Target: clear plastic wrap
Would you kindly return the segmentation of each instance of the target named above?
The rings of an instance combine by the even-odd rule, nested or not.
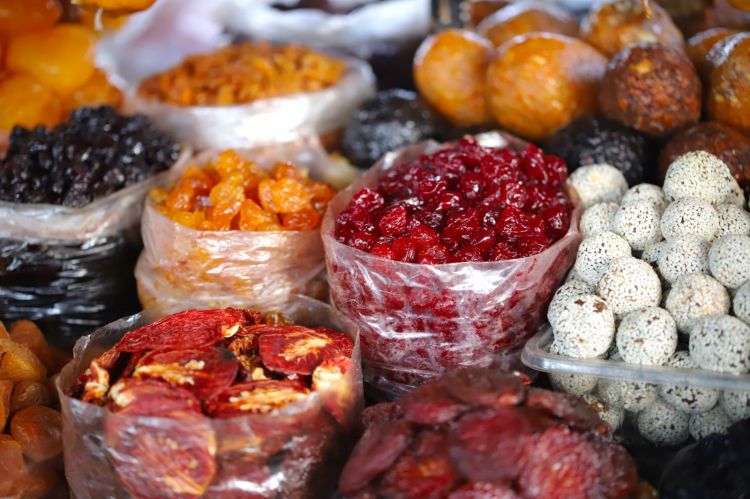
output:
[[[138,230],[144,196],[167,174],[161,174],[146,181],[129,187],[80,208],[43,204],[20,204],[0,202],[0,317],[7,322],[23,318],[36,321],[49,335],[50,341],[62,346],[71,346],[79,336],[114,319],[139,310],[132,271],[141,245]],[[185,152],[175,167],[186,160],[190,153]]]
[[[375,79],[368,64],[354,59],[345,59],[348,68],[340,82],[334,86],[317,92],[303,93],[282,97],[260,100],[246,104],[223,106],[177,106],[143,98],[137,94],[137,85],[133,85],[126,94],[124,109],[132,113],[142,113],[148,116],[162,129],[181,141],[186,142],[199,149],[247,148],[276,143],[290,142],[306,136],[318,136],[323,137],[336,132],[345,126],[352,111],[375,92]]]
[[[324,253],[319,230],[258,232],[237,230],[225,231],[200,231],[182,225],[159,213],[150,199],[146,203],[142,224],[144,250],[136,267],[139,297],[144,308],[161,315],[167,315],[187,303],[199,308],[210,308],[227,306],[268,307],[286,301],[290,295],[299,294],[322,297],[326,295],[326,285],[322,274],[324,270]],[[290,161],[299,167],[308,169],[315,175],[326,170],[327,156],[320,150],[303,143],[261,147],[236,151],[263,168],[270,168],[276,161]],[[218,153],[207,151],[193,159],[193,164],[203,165]],[[171,175],[175,177],[182,171],[174,171]]]
[[[192,418],[138,417],[112,413],[104,408],[68,397],[65,392],[94,358],[116,343],[123,334],[148,322],[139,314],[112,323],[79,340],[74,350],[74,360],[63,369],[57,384],[63,415],[65,471],[71,491],[78,499],[131,497],[118,475],[122,473],[139,473],[153,478],[148,480],[152,487],[143,497],[198,497],[198,493],[177,494],[171,491],[172,477],[181,478],[179,465],[186,463],[214,470],[204,497],[329,497],[333,491],[340,468],[354,442],[352,433],[363,404],[361,372],[359,368],[359,344],[354,326],[335,317],[327,305],[305,297],[297,297],[279,308],[296,323],[308,326],[325,326],[348,332],[355,341],[352,359],[355,366],[344,381],[329,391],[318,391],[275,412],[222,419]],[[148,445],[150,437],[172,439],[178,446]],[[160,476],[162,469],[170,472]]]
[[[527,258],[495,262],[425,265],[405,263],[374,256],[338,242],[334,235],[337,217],[360,188],[376,186],[381,173],[396,164],[413,160],[440,147],[436,142],[426,142],[388,154],[354,183],[332,200],[323,221],[322,230],[332,301],[337,310],[357,324],[362,335],[363,357],[367,378],[389,391],[393,391],[393,383],[414,384],[457,366],[489,364],[498,352],[507,352],[521,347],[542,322],[548,301],[574,261],[580,237],[578,230],[579,208],[575,208],[567,234],[540,254]],[[477,137],[482,144],[491,147],[518,146],[517,142],[505,135],[492,133]]]

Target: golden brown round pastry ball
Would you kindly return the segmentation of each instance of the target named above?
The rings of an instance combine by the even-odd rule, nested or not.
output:
[[[545,140],[563,126],[583,115],[593,115],[597,112],[596,89],[606,68],[607,60],[600,52],[581,40],[561,35],[542,33],[529,33],[512,39],[498,48],[487,72],[487,82],[491,113],[502,127],[525,138],[538,141]]]
[[[703,150],[715,155],[725,162],[740,185],[746,192],[750,192],[750,138],[740,133],[728,125],[715,121],[708,121],[699,123],[674,135],[663,148],[660,154],[658,166],[659,182],[663,181],[666,171],[671,163],[679,157],[689,152]]]
[[[579,35],[578,23],[574,16],[564,8],[550,3],[532,0],[528,0],[511,4],[496,12],[487,18],[478,26],[477,31],[489,40],[497,47],[513,37],[531,32],[544,32],[561,34],[575,37]]]
[[[681,128],[698,122],[701,114],[702,94],[702,86],[696,70],[684,52],[661,44],[643,43],[625,49],[613,57],[609,63],[599,91],[599,104],[604,115],[634,129],[655,137],[663,137]]]
[[[737,30],[719,27],[706,30],[695,35],[687,41],[686,52],[691,61],[694,65],[705,82],[710,72],[710,65],[707,60],[708,53],[715,44],[728,37],[740,32]]]
[[[485,39],[475,34],[464,30],[451,29],[428,37],[420,46],[415,56],[414,65],[414,77],[417,88],[425,100],[453,123],[459,126],[469,126],[487,123],[491,118],[487,105],[485,81],[486,72],[493,45]]]
[[[641,0],[604,0],[594,6],[583,20],[581,26],[581,35],[589,43],[607,55],[612,56],[628,46],[643,42],[654,42],[681,48],[684,44],[684,38],[665,10],[654,2],[649,1],[652,16],[648,17]]]
[[[745,133],[750,133],[750,33],[741,33],[727,38],[716,44],[707,57],[711,70],[706,98],[707,111],[710,118],[726,123]]]

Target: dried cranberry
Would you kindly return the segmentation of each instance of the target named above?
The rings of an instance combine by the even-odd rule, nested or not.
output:
[[[455,253],[454,262],[480,262],[485,261],[484,251],[476,246],[470,246],[461,249]]]
[[[450,255],[447,249],[439,243],[437,243],[431,246],[424,247],[420,249],[418,254],[417,263],[428,264],[440,264],[449,262]]]
[[[491,252],[491,257],[492,261],[499,261],[519,258],[520,253],[517,245],[515,242],[505,241],[500,241]]]
[[[500,200],[503,206],[508,206],[520,209],[524,207],[528,201],[529,196],[522,182],[518,181],[513,182],[506,182],[502,184],[500,193]]]
[[[545,226],[546,232],[550,239],[555,240],[562,238],[567,233],[570,222],[570,214],[568,210],[561,206],[553,206],[542,211],[541,215],[545,222]]]
[[[485,180],[483,175],[479,172],[467,172],[461,179],[459,182],[459,189],[466,199],[474,201],[481,198],[485,189]]]
[[[499,228],[498,232],[505,237],[520,237],[543,233],[544,229],[544,221],[539,217],[525,212],[517,208],[510,207],[506,207],[501,214],[499,222]]]
[[[371,252],[373,255],[390,259],[395,259],[394,252],[391,247],[387,244],[382,243],[378,243],[373,246]]]
[[[357,249],[364,251],[370,251],[377,240],[377,236],[363,232],[357,232],[351,236],[349,241],[349,245]]]
[[[416,241],[408,237],[401,237],[394,240],[392,247],[394,259],[404,262],[413,262],[416,260],[417,252],[417,246]]]
[[[378,224],[378,226],[382,234],[388,236],[394,236],[402,234],[406,231],[409,221],[408,211],[404,205],[396,205],[386,209]]]

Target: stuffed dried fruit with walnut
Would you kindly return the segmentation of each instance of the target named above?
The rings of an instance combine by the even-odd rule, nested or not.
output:
[[[366,429],[344,468],[339,484],[344,497],[439,497],[462,498],[482,497],[533,498],[625,498],[634,496],[637,489],[637,476],[634,462],[624,449],[614,441],[607,427],[592,408],[579,398],[525,386],[516,376],[493,368],[461,368],[417,388],[398,402],[369,407],[362,416],[368,418]]]
[[[322,227],[333,304],[360,329],[366,369],[394,382],[415,384],[448,368],[479,363],[499,352],[519,347],[542,321],[541,312],[572,261],[579,236],[573,204],[562,187],[568,172],[564,162],[530,145],[519,152],[507,147],[485,148],[472,139],[465,139],[457,143],[442,146],[427,142],[389,154],[331,202]],[[507,145],[511,139],[499,134],[488,134],[485,138]]]
[[[62,415],[56,408],[56,394],[53,384],[56,375],[69,358],[64,352],[48,344],[44,335],[32,321],[21,320],[14,323],[8,332],[0,322],[0,496],[31,498],[42,497],[51,493],[54,488],[64,490],[64,485],[56,468],[55,462],[62,452]]]
[[[192,166],[187,168],[171,190],[155,189],[150,193],[158,211],[175,221],[190,228],[209,231],[228,230],[266,231],[289,230],[309,230],[317,228],[328,202],[335,194],[328,184],[309,180],[307,171],[288,163],[277,163],[267,172],[254,163],[231,149],[221,153],[211,162],[200,167]]]
[[[357,372],[353,341],[345,334],[323,327],[311,328],[285,323],[266,323],[272,317],[241,309],[231,308],[208,310],[187,310],[125,333],[115,345],[92,361],[68,390],[70,396],[103,407],[103,446],[119,485],[134,497],[231,497],[251,487],[261,497],[273,497],[279,490],[306,498],[307,491],[324,485],[312,483],[317,471],[335,467],[336,438],[344,438],[351,429],[359,399],[355,384]],[[102,483],[109,478],[100,477],[92,490],[113,485]],[[77,478],[70,481],[74,491],[79,483]],[[76,455],[77,460],[96,457]]]

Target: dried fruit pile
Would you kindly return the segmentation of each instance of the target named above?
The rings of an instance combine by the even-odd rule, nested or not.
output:
[[[70,395],[106,408],[104,415],[104,446],[119,481],[134,497],[153,496],[168,497],[187,496],[229,497],[251,487],[261,495],[276,490],[292,496],[325,484],[310,482],[318,479],[313,470],[335,467],[336,442],[334,438],[342,438],[351,425],[358,399],[352,341],[343,333],[320,327],[314,329],[286,323],[282,315],[269,313],[263,320],[258,312],[229,308],[200,311],[190,309],[126,333],[114,346],[92,361],[69,390]],[[86,460],[92,457],[79,454],[65,458]],[[162,418],[155,426],[150,417]],[[291,404],[295,410],[284,411]]]
[[[214,53],[189,56],[178,65],[164,72],[149,77],[140,84],[138,92],[141,96],[180,106],[207,106],[241,104],[258,100],[322,90],[330,87],[341,81],[347,66],[339,60],[300,46],[290,45],[274,46],[269,43],[244,43],[223,47]]]
[[[568,281],[554,295],[547,314],[555,338],[549,350],[555,354],[582,359],[608,357],[611,361],[650,366],[708,370],[742,375],[750,372],[750,213],[744,209],[747,201],[727,165],[715,156],[703,151],[689,153],[674,160],[667,170],[663,188],[643,183],[628,189],[622,173],[608,165],[582,166],[569,179],[587,208],[580,221],[583,239]],[[697,439],[712,432],[724,433],[731,423],[750,416],[750,392],[725,391],[686,384],[655,384],[602,379],[587,375],[552,374],[553,383],[559,388],[606,404],[606,420],[616,429],[623,423],[625,410],[637,414],[637,427],[643,438],[660,445],[678,445],[691,436]]]
[[[55,462],[62,453],[62,417],[59,411],[54,409],[57,404],[57,394],[54,384],[55,375],[70,358],[62,351],[48,345],[45,337],[33,322],[24,320],[14,323],[8,332],[0,322],[0,496],[34,498],[47,496],[56,485],[64,488]]]
[[[340,491],[347,497],[447,497],[452,499],[501,497],[506,498],[621,498],[633,496],[637,487],[635,465],[625,450],[613,440],[607,428],[592,408],[576,397],[524,386],[516,376],[495,369],[479,368],[463,368],[421,386],[396,403],[380,404],[367,409],[363,415],[366,429],[345,467],[340,480]]]
[[[0,80],[0,131],[9,131],[15,125],[31,127],[41,124],[52,125],[64,119],[71,110],[86,105],[108,104],[119,107],[122,99],[120,91],[109,82],[106,75],[94,66],[95,32],[83,25],[66,22],[58,23],[64,10],[58,0],[5,0],[0,15],[0,36],[3,40],[5,57],[0,57],[0,70],[4,70]]]
[[[233,230],[262,231],[297,230],[310,230],[318,227],[323,213],[334,192],[328,184],[310,180],[306,171],[288,163],[276,163],[268,173],[233,150],[227,150],[218,155],[211,163],[198,167],[188,167],[172,190],[154,189],[151,196],[160,212],[178,223],[194,229],[210,231]]]
[[[572,205],[563,189],[567,173],[565,162],[554,156],[547,155],[531,144],[521,154],[506,148],[484,148],[472,139],[462,139],[435,152],[390,168],[382,174],[376,189],[365,188],[355,194],[348,207],[338,215],[335,235],[338,241],[373,255],[409,263],[434,264],[507,260],[537,255],[565,235],[569,228]]]
[[[124,188],[145,180],[172,166],[179,156],[180,146],[171,139],[155,129],[149,119],[141,115],[125,117],[109,106],[79,108],[72,113],[67,121],[49,129],[38,127],[31,129],[16,127],[11,134],[9,150],[0,161],[0,200],[18,203],[45,203],[75,207],[81,207]]]

